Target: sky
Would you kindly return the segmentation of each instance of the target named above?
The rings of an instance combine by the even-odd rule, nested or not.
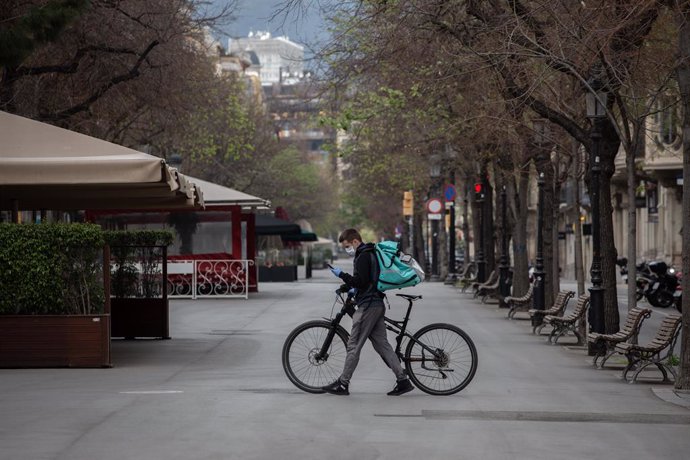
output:
[[[246,37],[250,31],[269,31],[274,36],[288,36],[293,42],[309,45],[323,40],[328,36],[324,30],[325,24],[316,6],[309,8],[304,15],[291,14],[283,21],[283,16],[270,22],[270,18],[279,8],[282,0],[238,0],[239,5],[235,13],[236,19],[222,28],[226,37],[218,37],[223,45],[227,46],[227,37]],[[226,0],[212,0],[216,6],[222,6],[226,4]],[[305,4],[316,3],[311,0],[305,0]]]

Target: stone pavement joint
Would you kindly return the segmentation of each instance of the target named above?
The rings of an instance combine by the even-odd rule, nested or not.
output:
[[[499,421],[526,421],[549,422],[564,422],[568,423],[577,422],[621,423],[652,424],[690,425],[690,414],[671,417],[666,414],[616,413],[551,412],[541,411],[496,411],[422,410],[420,414],[373,414],[377,417],[419,417],[431,420],[476,420]]]

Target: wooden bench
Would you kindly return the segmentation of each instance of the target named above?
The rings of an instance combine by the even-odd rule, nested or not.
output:
[[[533,286],[531,283],[526,293],[522,296],[518,297],[511,296],[507,296],[504,301],[509,308],[507,316],[508,319],[513,319],[515,314],[519,311],[525,311],[532,305],[533,297]]]
[[[547,315],[556,316],[563,316],[565,310],[570,299],[575,295],[575,291],[565,290],[558,291],[559,292],[554,300],[552,307],[545,310],[529,309],[528,312],[531,318],[538,315],[542,317]],[[532,333],[538,335],[545,325],[542,321],[541,323],[533,327]]]
[[[636,307],[629,311],[624,325],[619,332],[612,334],[608,334],[590,333],[587,338],[588,342],[595,344],[598,351],[593,359],[593,363],[594,367],[603,368],[606,361],[614,354],[619,353],[616,349],[616,345],[625,342],[633,342],[637,337],[643,321],[651,316],[652,310],[645,308]],[[598,363],[599,358],[603,359]]]
[[[479,289],[484,286],[488,286],[494,284],[498,279],[498,274],[496,270],[493,270],[485,282],[480,282],[476,281],[472,283],[472,287],[474,291],[474,298],[478,298],[477,297],[479,293]]]
[[[668,370],[676,380],[677,375],[672,365],[668,364],[668,360],[672,356],[675,344],[681,329],[681,324],[682,316],[677,313],[670,313],[663,319],[655,336],[649,344],[641,345],[626,342],[617,344],[615,349],[619,352],[625,354],[629,362],[622,375],[623,379],[627,380],[627,375],[630,370],[636,369],[629,383],[634,383],[642,370],[651,365],[656,365],[663,375],[663,381],[668,383]]]
[[[558,316],[548,315],[544,317],[544,323],[551,325],[553,329],[548,337],[548,341],[555,345],[559,338],[570,332],[574,334],[578,340],[577,345],[584,344],[583,339],[578,330],[579,323],[585,316],[590,300],[590,296],[586,294],[579,297],[573,311],[563,316]]]
[[[465,293],[466,290],[470,285],[476,278],[476,274],[472,263],[467,263],[462,272],[458,275],[458,279],[455,286],[460,288],[462,293]]]
[[[477,297],[481,297],[482,303],[487,303],[487,298],[495,298],[498,296],[498,292],[500,283],[500,276],[497,276],[493,284],[488,285],[484,284],[485,285],[480,286],[477,292]]]

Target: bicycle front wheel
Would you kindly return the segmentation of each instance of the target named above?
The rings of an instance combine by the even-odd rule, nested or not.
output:
[[[348,334],[342,327],[336,326],[335,335],[325,356],[318,356],[332,326],[329,321],[310,321],[299,326],[290,333],[284,344],[282,352],[282,363],[287,376],[292,383],[302,390],[311,393],[323,393],[322,387],[333,383],[340,375],[344,367]]]
[[[417,332],[409,342],[405,352],[405,363],[409,378],[420,390],[433,395],[450,395],[458,392],[465,388],[471,381],[476,373],[478,361],[476,347],[468,335],[458,327],[448,324],[439,323],[426,326]]]

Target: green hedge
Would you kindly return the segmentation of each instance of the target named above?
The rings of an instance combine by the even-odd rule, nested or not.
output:
[[[134,231],[107,231],[103,232],[104,238],[107,244],[111,246],[169,246],[174,240],[174,236],[172,232],[167,230],[136,230]]]
[[[0,224],[0,314],[91,314],[104,312],[104,293],[102,283],[102,248],[104,244],[103,234],[99,226],[91,224]]]
[[[162,261],[162,254],[159,247],[170,245],[174,239],[173,233],[167,230],[138,230],[134,231],[108,231],[104,232],[105,241],[110,245],[112,266],[111,273],[111,294],[117,298],[149,298],[161,296],[162,291],[161,279],[162,275],[160,268]]]

